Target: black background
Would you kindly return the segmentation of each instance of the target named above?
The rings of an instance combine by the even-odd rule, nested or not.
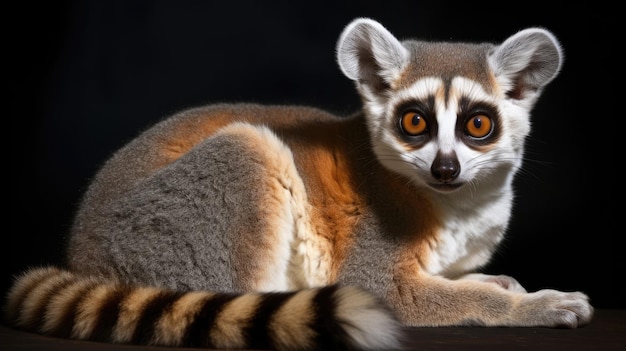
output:
[[[617,115],[618,97],[617,60],[616,9],[596,9],[570,4],[564,12],[546,13],[519,3],[501,12],[469,5],[462,9],[447,2],[430,3],[386,1],[378,2],[279,2],[139,1],[52,1],[6,9],[5,15],[15,23],[5,30],[5,68],[9,77],[4,94],[9,107],[7,142],[10,161],[3,169],[6,181],[9,230],[4,235],[2,289],[7,289],[11,276],[29,266],[62,262],[63,245],[76,205],[91,176],[113,151],[155,122],[180,109],[216,102],[251,102],[313,105],[344,115],[360,107],[352,82],[343,76],[335,63],[334,46],[343,27],[356,17],[365,16],[378,20],[399,38],[415,37],[430,40],[481,41],[498,42],[526,26],[543,26],[553,31],[563,44],[566,59],[561,74],[547,88],[533,111],[533,132],[528,140],[524,169],[516,180],[517,198],[508,237],[485,271],[513,275],[529,290],[548,288],[585,291],[597,308],[625,308],[623,241],[624,228],[616,223],[623,199],[622,156],[617,154],[617,129],[624,115]]]

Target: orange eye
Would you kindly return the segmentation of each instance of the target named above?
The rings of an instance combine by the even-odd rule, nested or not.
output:
[[[427,131],[427,123],[422,115],[414,111],[410,111],[405,113],[402,117],[401,122],[401,126],[404,132],[410,135],[415,136],[423,133]]]
[[[483,138],[490,134],[493,128],[493,124],[491,119],[485,115],[480,114],[472,117],[467,121],[465,127],[467,134],[475,138]]]

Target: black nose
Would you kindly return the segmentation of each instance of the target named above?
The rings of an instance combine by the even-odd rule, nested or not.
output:
[[[448,183],[452,181],[458,177],[460,173],[461,169],[457,156],[454,152],[447,154],[440,152],[439,151],[436,157],[431,166],[431,173],[435,179],[443,183]]]

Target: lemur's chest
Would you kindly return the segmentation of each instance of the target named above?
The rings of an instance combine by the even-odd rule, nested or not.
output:
[[[452,278],[459,276],[486,264],[504,235],[509,221],[511,210],[511,196],[506,193],[490,202],[475,206],[459,208],[447,206],[443,206],[440,229],[436,240],[432,245],[424,268],[431,274],[444,276]]]

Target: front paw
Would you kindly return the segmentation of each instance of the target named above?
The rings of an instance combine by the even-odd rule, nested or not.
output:
[[[522,321],[521,325],[532,326],[559,327],[566,328],[575,328],[583,326],[587,324],[591,321],[593,314],[593,307],[590,305],[588,296],[580,292],[563,292],[549,289],[545,289],[532,293],[526,295],[521,302],[517,315]]]

